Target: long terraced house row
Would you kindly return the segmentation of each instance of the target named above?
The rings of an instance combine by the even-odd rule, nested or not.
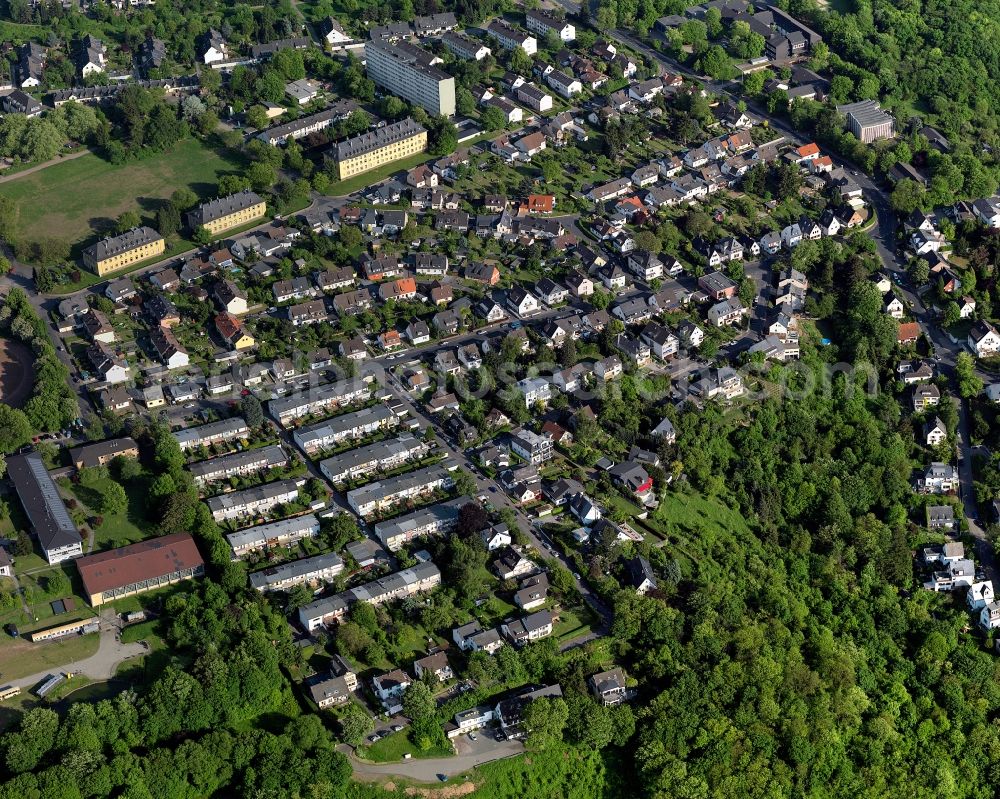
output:
[[[299,620],[303,627],[311,632],[319,628],[339,622],[354,603],[361,602],[377,605],[411,596],[431,589],[441,584],[441,572],[433,562],[427,561],[379,579],[326,598],[321,599],[301,607],[298,612]]]

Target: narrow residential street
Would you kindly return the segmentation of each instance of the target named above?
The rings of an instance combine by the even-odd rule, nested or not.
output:
[[[412,759],[393,763],[371,763],[357,759],[352,749],[345,745],[337,748],[347,755],[355,776],[360,777],[380,778],[387,776],[399,776],[418,781],[440,783],[439,774],[449,777],[464,773],[479,765],[524,753],[524,745],[518,741],[508,741],[496,742],[488,741],[493,745],[480,747],[478,751],[447,758]],[[479,741],[483,740],[485,736],[479,736]]]
[[[478,494],[483,495],[495,506],[507,508],[515,514],[520,531],[540,555],[555,559],[572,573],[576,570],[573,562],[555,547],[551,541],[543,539],[543,534],[535,528],[523,510],[491,479],[485,476],[473,462],[439,433],[437,442],[448,455],[452,462],[467,471],[475,482]],[[409,394],[392,373],[388,373],[387,385],[397,398],[409,406],[410,413],[420,424],[422,429],[429,427],[438,430],[429,414]],[[593,593],[583,580],[574,578],[574,582],[584,601],[602,620],[602,630],[611,624],[611,611],[599,597]]]
[[[959,409],[958,444],[958,462],[961,487],[961,497],[969,531],[975,540],[976,556],[986,575],[986,579],[993,580],[997,579],[996,556],[993,545],[988,538],[979,518],[974,488],[973,459],[973,449],[970,438],[967,403],[958,400]]]

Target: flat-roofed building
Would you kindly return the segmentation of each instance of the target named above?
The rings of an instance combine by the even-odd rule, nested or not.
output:
[[[334,484],[358,479],[378,471],[385,471],[393,469],[409,461],[417,459],[424,455],[430,448],[426,443],[410,434],[402,434],[396,438],[375,442],[324,460],[320,464],[320,471]]]
[[[118,598],[138,594],[204,574],[204,562],[192,537],[186,532],[151,539],[108,551],[82,557],[77,560],[77,565],[89,603],[95,607]]]
[[[191,464],[189,469],[193,476],[196,484],[200,486],[237,476],[244,476],[267,470],[287,466],[289,459],[283,448],[278,445],[270,445],[263,447],[246,450]]]
[[[858,140],[865,144],[869,144],[879,139],[886,138],[892,138],[895,134],[893,117],[881,109],[880,104],[872,99],[838,106],[836,112],[845,115],[848,129],[853,133]]]
[[[292,502],[298,499],[299,492],[296,480],[285,479],[243,490],[211,497],[207,500],[207,504],[217,522],[264,514],[270,511],[278,505]]]
[[[138,458],[139,454],[138,445],[132,437],[122,437],[72,448],[69,453],[71,461],[77,469],[87,468],[105,465],[118,456]]]
[[[51,476],[45,467],[40,454],[36,451],[7,458],[7,474],[11,479],[32,529],[48,562],[53,564],[83,555],[81,536],[66,507]]]
[[[421,47],[402,40],[396,42],[373,40],[365,43],[366,73],[375,83],[407,101],[420,106],[432,114],[449,117],[455,114],[455,82],[453,77],[435,65],[441,60]]]
[[[276,591],[285,591],[300,584],[316,584],[331,580],[342,572],[344,568],[343,559],[334,553],[326,553],[317,556],[301,559],[252,573],[249,576],[251,586],[261,592]]]
[[[408,514],[374,524],[374,534],[389,551],[398,551],[405,545],[418,537],[450,533],[457,522],[461,508],[472,501],[469,497],[463,496],[423,508]]]
[[[370,399],[372,392],[372,383],[362,378],[352,378],[345,380],[309,388],[308,390],[270,401],[268,405],[268,412],[274,419],[284,426],[293,421],[310,415],[329,412],[341,407]]]
[[[431,589],[441,584],[441,572],[432,561],[425,561],[412,567],[337,594],[310,603],[300,608],[298,614],[300,623],[308,632],[339,622],[353,604],[360,602],[377,605],[411,596]]]
[[[347,503],[359,516],[366,517],[404,501],[414,499],[431,493],[436,490],[450,488],[454,483],[451,473],[441,466],[430,466],[381,481],[377,481],[348,492],[346,496]]]
[[[379,404],[371,407],[348,413],[314,424],[301,427],[293,433],[293,439],[303,452],[309,456],[352,439],[358,439],[382,430],[394,427],[398,424],[398,416],[384,405]]]
[[[233,417],[174,432],[174,436],[182,451],[248,437],[250,433],[250,428],[242,417]]]
[[[313,514],[298,516],[248,528],[225,536],[232,550],[234,559],[240,559],[250,554],[282,546],[288,546],[307,538],[313,538],[320,533],[320,524],[318,518]]]
[[[165,252],[165,240],[158,232],[147,226],[142,226],[113,237],[106,238],[83,250],[83,261],[86,266],[100,276],[116,271],[161,254]]]
[[[427,130],[410,117],[401,121],[348,139],[335,145],[327,152],[326,157],[334,160],[337,170],[337,176],[341,180],[370,171],[386,164],[424,152],[427,146]]]
[[[193,231],[203,227],[213,236],[236,227],[241,226],[262,218],[266,211],[266,205],[263,199],[253,191],[247,190],[205,202],[187,214],[187,224]]]

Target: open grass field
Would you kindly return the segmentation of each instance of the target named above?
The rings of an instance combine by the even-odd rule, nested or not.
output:
[[[114,165],[92,154],[61,163],[0,185],[0,195],[14,200],[18,207],[17,235],[27,239],[54,238],[68,242],[74,247],[74,256],[86,244],[108,229],[119,215],[132,209],[147,219],[152,217],[160,201],[168,198],[175,189],[187,186],[203,199],[214,195],[219,177],[240,169],[240,162],[192,138],[184,140],[165,152],[142,160],[121,165]]]
[[[403,760],[405,754],[410,754],[414,758],[436,758],[453,756],[454,753],[450,747],[433,747],[427,750],[422,750],[411,741],[407,730],[397,733],[393,733],[372,745],[362,747],[358,754],[365,759],[377,762],[398,762]]]
[[[39,643],[33,643],[24,639],[7,639],[0,648],[0,681],[7,681],[64,665],[94,655],[99,648],[100,636],[96,634],[70,636],[64,640]]]

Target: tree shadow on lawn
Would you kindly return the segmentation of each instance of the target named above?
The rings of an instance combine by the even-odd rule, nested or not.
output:
[[[169,198],[153,197],[137,197],[136,202],[142,211],[151,214],[155,214],[160,208],[165,206],[169,202]]]
[[[79,502],[86,506],[86,508],[96,514],[99,513],[99,509],[101,500],[101,495],[99,491],[93,488],[78,483],[74,485],[74,493]]]
[[[113,234],[117,221],[109,217],[100,216],[98,217],[93,217],[88,220],[88,224],[92,230],[97,231],[98,238]]]
[[[199,182],[188,184],[188,188],[192,190],[200,198],[207,198],[216,197],[219,195],[217,183]],[[230,174],[239,176],[239,172],[235,171],[231,173],[220,173],[219,178]]]

